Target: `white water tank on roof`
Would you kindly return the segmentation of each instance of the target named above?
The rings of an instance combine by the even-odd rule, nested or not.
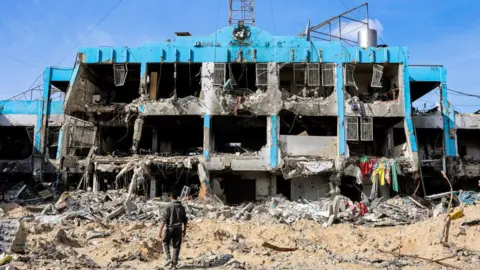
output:
[[[360,30],[358,33],[358,43],[359,47],[367,48],[368,47],[377,47],[377,31],[373,29],[365,29],[367,28]]]

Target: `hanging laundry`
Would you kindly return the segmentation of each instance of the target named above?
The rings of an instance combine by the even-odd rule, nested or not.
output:
[[[388,160],[384,158],[382,158],[382,162],[384,162],[385,168],[385,179],[390,186],[391,184],[391,180],[390,167],[391,169],[390,164],[390,160]]]
[[[362,117],[365,117],[366,113],[365,115],[365,107],[363,102],[362,101],[358,102],[360,103],[360,113]]]
[[[363,178],[364,177],[370,174],[369,165],[369,161],[368,157],[364,156],[362,157],[361,157],[359,161],[362,174]]]
[[[376,163],[373,169],[372,176],[372,182],[373,184],[374,177],[378,176],[378,185],[379,185],[383,186],[385,183],[385,166],[383,162],[380,161]]]
[[[399,191],[398,179],[397,174],[397,165],[396,160],[394,160],[391,167],[392,179],[392,187],[394,191],[398,193]]]
[[[373,186],[372,184],[371,192],[369,198],[371,201],[376,199],[378,196],[378,175],[373,176],[372,174],[372,178]]]

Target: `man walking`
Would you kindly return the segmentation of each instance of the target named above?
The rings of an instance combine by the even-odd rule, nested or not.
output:
[[[185,237],[187,226],[187,218],[185,209],[181,202],[177,200],[176,194],[173,191],[170,195],[171,202],[167,207],[162,218],[162,221],[158,235],[161,240],[162,238],[164,252],[165,256],[165,266],[173,266],[173,268],[176,268],[178,261],[181,246],[182,238],[182,233]],[[171,259],[170,252],[170,243],[172,243],[173,249],[173,260]],[[163,230],[166,225],[165,235],[163,234]],[[183,226],[183,233],[182,230],[182,224]]]

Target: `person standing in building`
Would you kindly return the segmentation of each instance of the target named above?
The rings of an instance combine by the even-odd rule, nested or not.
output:
[[[165,267],[171,266],[174,268],[176,268],[178,261],[182,241],[182,237],[186,236],[187,222],[187,218],[185,209],[181,202],[177,200],[177,196],[173,191],[170,195],[171,202],[166,208],[162,218],[162,222],[159,230],[158,237],[162,240],[165,257]],[[172,243],[173,249],[173,259],[171,258],[170,253],[170,243]],[[183,230],[181,229],[183,224]],[[165,233],[163,232],[165,227]]]

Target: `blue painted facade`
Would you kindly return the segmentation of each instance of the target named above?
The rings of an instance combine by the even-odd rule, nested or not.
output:
[[[257,27],[250,27],[250,38],[240,42],[234,39],[232,35],[234,28],[229,26],[207,36],[181,36],[170,42],[146,43],[138,47],[102,47],[80,48],[74,68],[49,67],[45,69],[43,97],[40,101],[0,101],[0,114],[34,114],[38,117],[35,126],[34,148],[37,155],[44,155],[45,135],[48,115],[62,113],[62,103],[49,99],[53,83],[62,82],[72,85],[77,78],[80,65],[123,63],[140,63],[141,82],[146,80],[148,63],[174,63],[233,62],[268,63],[272,62],[287,63],[296,63],[315,62],[336,64],[336,86],[338,133],[338,156],[343,157],[346,152],[344,76],[344,63],[376,63],[380,64],[393,63],[400,64],[403,68],[405,128],[412,152],[417,152],[417,141],[412,120],[411,93],[410,82],[439,82],[442,90],[442,111],[444,119],[444,140],[446,156],[456,156],[455,138],[451,136],[451,129],[455,127],[453,111],[447,97],[446,72],[445,68],[437,66],[409,66],[408,51],[406,47],[363,48],[342,46],[340,42],[310,41],[306,37],[288,36],[274,36]],[[278,115],[271,115],[272,130],[271,134],[270,163],[271,168],[275,168],[279,165],[278,148]],[[209,130],[211,119],[215,115],[204,115],[204,129]],[[208,160],[211,154],[210,149],[204,149],[203,156]],[[61,156],[61,137],[60,135],[57,159]],[[142,104],[138,112],[145,111]]]

